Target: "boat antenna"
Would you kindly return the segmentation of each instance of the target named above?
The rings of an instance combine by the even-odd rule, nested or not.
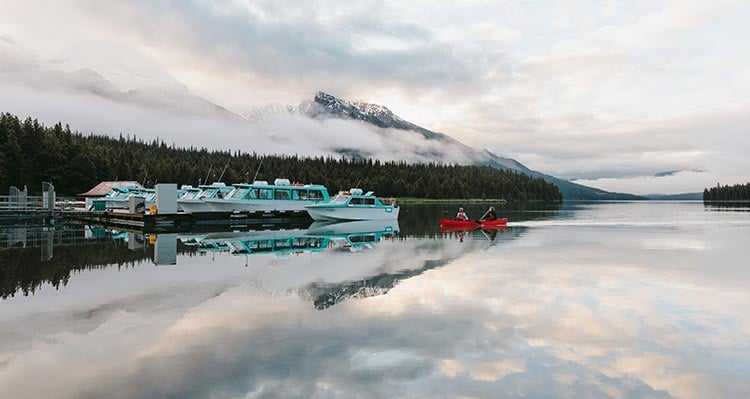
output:
[[[360,184],[362,179],[360,178],[357,182],[354,187],[357,188],[359,188],[359,184]]]
[[[263,160],[262,158],[258,167],[254,176],[253,181],[255,181],[260,170],[263,162]]]
[[[212,168],[212,166],[211,164],[207,174],[206,179],[204,181],[207,183],[209,179]]]
[[[230,158],[224,168],[222,172],[219,177],[218,181],[222,181],[221,180],[226,170],[230,163],[231,159],[232,158]]]

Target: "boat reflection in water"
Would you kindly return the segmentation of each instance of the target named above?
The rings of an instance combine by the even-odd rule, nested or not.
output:
[[[336,249],[354,252],[370,248],[384,238],[393,238],[399,231],[398,221],[381,221],[321,222],[314,222],[307,230],[301,229],[214,233],[197,236],[187,236],[179,237],[183,244],[196,247],[199,252],[228,252],[235,255],[266,254],[272,253],[280,257],[308,252],[320,252],[330,249]]]

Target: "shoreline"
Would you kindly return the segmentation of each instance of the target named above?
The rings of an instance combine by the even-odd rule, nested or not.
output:
[[[443,203],[450,204],[473,203],[508,203],[509,201],[502,199],[476,199],[478,198],[470,199],[445,199],[423,198],[406,197],[404,198],[396,198],[396,204],[438,204]]]

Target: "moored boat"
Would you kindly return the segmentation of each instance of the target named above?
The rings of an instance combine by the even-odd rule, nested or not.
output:
[[[222,199],[232,191],[234,190],[234,186],[228,186],[225,184],[220,182],[216,182],[209,185],[201,185],[196,188],[194,187],[187,188],[185,194],[178,199],[178,204],[183,211],[189,213],[211,212],[213,210],[204,201],[208,199]]]
[[[112,187],[111,191],[107,193],[104,197],[98,199],[94,199],[90,210],[126,209],[128,206],[128,198],[133,191],[143,188],[138,185],[128,185],[130,186]]]
[[[372,191],[363,194],[361,189],[355,188],[348,191],[343,191],[327,202],[322,202],[304,207],[315,221],[338,220],[394,220],[398,219],[400,207],[393,205],[385,205],[376,197]]]
[[[212,211],[221,212],[256,211],[304,211],[306,205],[328,201],[330,197],[327,188],[321,185],[313,184],[292,184],[286,179],[276,179],[273,185],[269,185],[266,181],[256,181],[251,184],[233,184],[233,190],[221,198],[204,199],[203,201]]]
[[[102,198],[93,200],[91,210],[95,210],[100,211],[118,209],[128,209],[131,197],[140,197],[144,198],[145,206],[146,208],[155,202],[155,190],[133,185],[134,186],[113,187],[111,191]]]

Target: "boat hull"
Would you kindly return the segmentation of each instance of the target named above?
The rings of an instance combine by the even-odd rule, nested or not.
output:
[[[338,220],[343,221],[368,220],[397,220],[400,208],[391,206],[366,208],[364,207],[346,207],[336,206],[314,205],[306,207],[306,209],[312,218],[317,221],[334,221]]]
[[[384,233],[396,233],[401,231],[397,220],[356,220],[354,221],[317,221],[312,223],[308,229],[307,234],[312,235],[341,235],[373,232]]]
[[[218,199],[207,199],[203,201],[208,207],[210,211],[219,212],[244,212],[283,211],[305,211],[305,206],[311,203],[306,201],[282,200],[254,200],[250,201],[246,200]]]
[[[190,213],[197,213],[212,212],[212,209],[205,203],[201,200],[193,199],[188,199],[184,200],[178,200],[178,205],[182,208],[183,212]]]
[[[466,230],[482,228],[482,229],[503,227],[507,227],[507,218],[503,218],[492,221],[486,220],[479,223],[476,221],[465,221],[446,219],[440,219],[440,225],[441,229],[446,229],[457,230],[466,229]]]

